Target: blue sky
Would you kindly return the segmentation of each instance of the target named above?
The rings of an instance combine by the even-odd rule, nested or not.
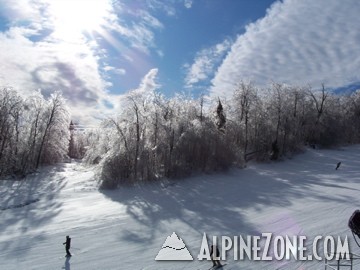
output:
[[[323,83],[329,88],[340,89],[356,88],[360,81],[360,15],[360,2],[356,0],[287,0],[281,1],[257,0],[51,0],[0,0],[0,86],[12,86],[26,96],[40,88],[45,95],[60,89],[68,100],[75,120],[87,123],[114,113],[121,95],[132,89],[142,88],[157,89],[168,96],[183,91],[196,97],[201,93],[229,98],[239,80],[249,80],[262,87],[267,86],[273,81],[299,85],[309,84],[316,89]]]

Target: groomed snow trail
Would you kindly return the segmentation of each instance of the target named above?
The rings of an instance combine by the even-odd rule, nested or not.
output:
[[[354,253],[360,253],[347,226],[348,219],[354,210],[360,207],[360,145],[336,150],[311,150],[283,162],[264,164],[253,164],[242,170],[233,170],[222,174],[194,177],[175,182],[145,184],[139,187],[124,188],[114,191],[99,191],[92,170],[77,163],[62,164],[54,167],[47,167],[23,181],[0,180],[0,269],[12,270],[33,269],[39,270],[64,269],[68,270],[111,269],[210,269],[211,261],[154,261],[166,238],[174,232],[181,237],[194,258],[198,255],[203,234],[214,235],[258,235],[263,232],[271,232],[277,235],[305,235],[311,240],[317,235],[348,236]],[[324,269],[324,262],[314,261],[234,261],[230,251],[225,269]],[[72,258],[66,259],[63,243],[66,235],[72,236]],[[337,172],[335,167],[339,160],[343,163]],[[360,269],[359,264],[353,268]]]

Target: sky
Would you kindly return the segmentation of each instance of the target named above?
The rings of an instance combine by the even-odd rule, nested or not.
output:
[[[40,88],[45,97],[58,90],[62,91],[69,104],[74,120],[86,124],[94,123],[119,110],[119,101],[124,94],[133,89],[155,89],[167,96],[172,96],[176,93],[186,93],[195,97],[204,94],[209,96],[230,98],[236,84],[243,80],[252,82],[260,87],[268,87],[272,81],[296,85],[309,85],[314,88],[319,88],[323,82],[328,89],[354,90],[360,87],[360,15],[360,1],[354,0],[255,0],[32,0],[0,0],[0,87],[13,87],[26,97]]]

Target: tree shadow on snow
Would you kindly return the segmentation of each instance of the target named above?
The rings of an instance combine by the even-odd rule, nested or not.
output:
[[[351,172],[360,166],[360,156],[355,149],[352,153],[332,150],[330,155],[324,152],[331,150],[315,150],[301,154],[290,160],[267,164],[258,164],[242,170],[234,169],[226,173],[218,175],[204,175],[171,182],[171,185],[161,183],[145,184],[138,187],[128,187],[113,191],[101,191],[109,198],[126,206],[126,211],[136,222],[137,226],[123,230],[121,238],[126,241],[145,244],[152,242],[158,233],[180,230],[183,228],[169,228],[175,219],[189,228],[201,236],[205,232],[215,235],[259,235],[261,230],[254,222],[247,217],[247,210],[258,212],[260,216],[265,207],[280,207],[285,210],[296,199],[307,198],[324,202],[328,201],[340,203],[345,203],[349,201],[348,197],[334,195],[330,192],[318,192],[325,188],[330,189],[357,190],[347,186],[348,183],[357,181]],[[335,171],[335,165],[340,160],[343,164],[341,170]],[[255,223],[262,223],[258,219]]]
[[[7,180],[0,181],[0,214],[1,216],[0,227],[4,236],[9,229],[11,235],[15,227],[20,236],[21,241],[3,241],[1,244],[2,249],[6,252],[14,251],[20,256],[27,252],[32,245],[32,241],[40,241],[46,238],[41,232],[31,238],[24,236],[23,238],[20,234],[25,234],[30,229],[40,226],[49,222],[60,213],[62,203],[54,199],[65,186],[66,182],[64,178],[54,178],[58,173],[63,171],[65,165],[60,164],[56,166],[50,166],[42,168],[40,172],[29,175],[21,181]]]

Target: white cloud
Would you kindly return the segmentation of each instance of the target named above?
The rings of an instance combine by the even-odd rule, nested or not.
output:
[[[116,2],[115,9],[118,15],[114,15],[109,21],[114,22],[108,24],[109,29],[114,31],[128,43],[133,47],[147,54],[150,54],[150,50],[156,49],[155,35],[155,31],[158,31],[164,28],[164,26],[156,17],[151,14],[149,10],[156,10],[160,8],[160,6],[156,5],[154,1],[149,1],[144,8],[138,8],[134,10],[133,9],[124,7],[121,2]]]
[[[12,0],[8,1],[0,0],[0,15],[9,21],[8,29],[0,33],[0,61],[2,65],[0,76],[0,86],[12,86],[25,96],[30,95],[35,89],[40,89],[46,97],[56,90],[61,90],[68,101],[74,120],[84,123],[90,123],[107,111],[108,107],[103,105],[108,98],[107,89],[110,83],[105,80],[100,71],[101,61],[100,56],[102,52],[95,40],[90,40],[82,36],[80,32],[70,40],[65,38],[57,33],[52,15],[53,10],[48,10],[51,6],[48,0]],[[124,72],[120,69],[115,69],[114,72]]]
[[[192,7],[193,3],[193,1],[191,0],[185,0],[184,3],[185,7],[189,9]]]
[[[124,108],[122,107],[126,107],[125,104],[129,101],[128,98],[130,96],[133,98],[148,96],[152,96],[153,92],[160,87],[160,86],[157,81],[158,70],[157,68],[153,68],[144,76],[141,82],[138,87],[125,94],[121,95],[113,95],[109,96],[111,103],[115,110],[116,112]]]
[[[24,20],[27,20],[33,24],[39,24],[45,21],[44,20],[41,11],[45,4],[36,0],[32,1],[26,0],[0,0],[0,15],[6,18],[11,20],[11,24],[15,24]]]
[[[161,50],[157,50],[156,52],[159,57],[162,58],[164,57],[164,52]]]
[[[56,31],[59,23],[53,18],[61,7],[63,0],[59,0],[55,3],[61,6],[51,10],[51,0],[0,0],[0,16],[4,17],[10,22],[7,29],[0,33],[0,61],[1,65],[0,86],[11,86],[17,89],[25,96],[40,88],[45,96],[56,90],[61,90],[68,101],[74,120],[87,124],[112,112],[110,105],[115,97],[108,92],[108,88],[112,85],[110,76],[125,75],[127,71],[122,67],[113,66],[114,62],[108,66],[109,52],[97,43],[100,36],[104,39],[108,37],[122,44],[128,44],[132,47],[147,52],[151,49],[155,48],[154,31],[159,30],[163,27],[162,23],[144,9],[137,13],[128,9],[119,1],[115,2],[107,1],[109,3],[117,3],[117,7],[108,5],[103,2],[101,6],[106,8],[107,16],[102,16],[101,27],[88,22],[88,17],[79,18],[86,27],[91,26],[97,27],[98,36],[91,38],[82,34],[76,27],[64,32]],[[156,87],[155,78],[157,71],[151,71],[142,82],[141,87]],[[80,9],[82,3],[86,4],[88,0],[72,0],[77,2],[77,7]],[[122,16],[127,14],[128,24],[124,22]],[[107,0],[93,0],[92,7],[99,1]],[[61,15],[65,16],[66,10],[61,10]],[[76,23],[73,18],[68,20],[72,23]],[[126,55],[129,50],[124,50]]]
[[[148,12],[149,11],[142,10],[139,15],[139,17],[141,17],[144,22],[144,24],[151,26],[152,28],[159,29],[163,29],[164,27],[164,25],[155,17]]]
[[[360,17],[357,13],[360,9],[360,2],[355,0],[340,1],[336,0],[305,0],[301,1],[293,0],[286,0],[282,2],[276,2],[267,12],[265,17],[247,26],[246,31],[243,35],[239,36],[221,65],[212,81],[213,86],[210,93],[217,96],[231,94],[235,84],[242,79],[249,79],[261,86],[267,85],[271,80],[295,84],[310,83],[313,87],[317,87],[324,83],[329,87],[338,87],[360,81],[360,37],[359,33]]]
[[[33,42],[22,35],[22,31],[17,31],[17,28],[13,28],[5,33],[0,33],[0,62],[2,62],[2,71],[0,75],[0,85],[5,85],[14,87],[26,96],[30,94],[36,89],[41,88],[44,95],[47,96],[55,90],[61,90],[68,101],[70,107],[75,118],[87,121],[93,116],[100,114],[94,112],[94,108],[98,108],[100,101],[106,97],[105,91],[107,84],[100,75],[97,58],[93,51],[89,47],[84,44],[52,43],[44,41],[40,42]]]
[[[184,1],[182,0],[169,0],[165,1],[161,0],[146,0],[147,4],[150,10],[155,11],[159,10],[164,11],[166,15],[171,16],[175,16],[176,14],[176,9],[174,5],[174,2],[179,1]]]
[[[158,70],[159,69],[155,68],[153,69],[152,69],[146,74],[142,80],[138,89],[138,90],[143,91],[149,91],[151,92],[155,90],[161,86],[156,82],[157,78]]]
[[[114,73],[120,75],[126,75],[126,70],[122,68],[118,68],[114,70]]]
[[[112,66],[106,65],[103,68],[103,70],[107,72],[111,72],[119,75],[124,75],[126,74],[126,70],[122,68],[116,68]]]
[[[209,77],[213,75],[217,66],[222,60],[224,56],[230,47],[232,43],[226,38],[224,41],[209,48],[204,49],[197,53],[197,54],[192,65],[186,64],[185,67],[187,70],[187,74],[185,80],[185,87],[192,87],[196,84],[208,79]]]

